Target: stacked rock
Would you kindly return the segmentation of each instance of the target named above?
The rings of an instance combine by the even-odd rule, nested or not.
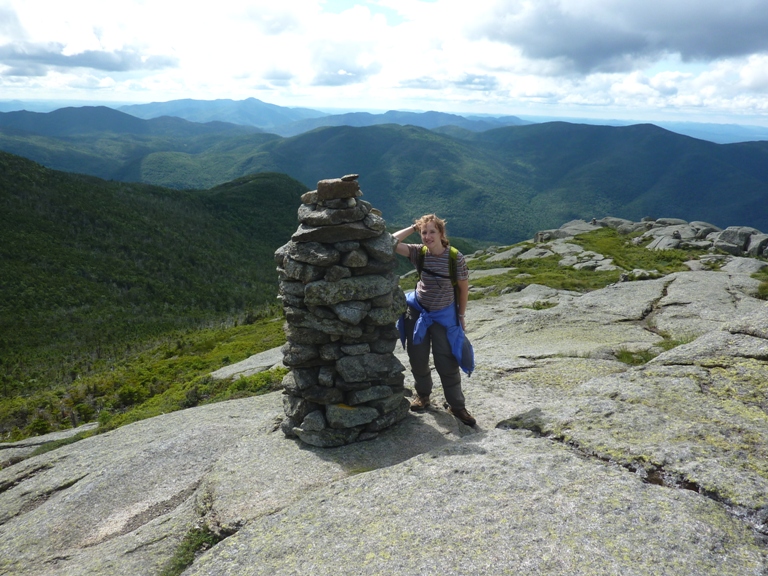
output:
[[[281,427],[286,436],[298,438],[308,444],[325,447],[337,446],[371,438],[408,415],[409,403],[404,397],[404,366],[393,354],[400,336],[394,324],[407,305],[395,269],[395,239],[386,231],[382,213],[363,200],[356,174],[318,182],[317,189],[304,194],[298,213],[300,225],[289,242],[276,251],[275,256],[280,281],[279,294],[285,313],[287,342],[283,348],[284,364],[291,369],[283,380],[285,419]]]

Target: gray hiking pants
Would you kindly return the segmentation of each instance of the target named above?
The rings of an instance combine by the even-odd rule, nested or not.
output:
[[[406,347],[415,383],[416,392],[421,396],[427,396],[431,394],[433,383],[429,364],[430,348],[433,355],[435,368],[440,378],[446,400],[452,408],[460,409],[465,407],[465,400],[461,387],[461,376],[458,362],[453,355],[446,333],[445,327],[435,322],[428,329],[423,341],[417,345],[412,342],[414,326],[419,316],[419,312],[409,306],[406,311],[404,321],[404,326],[406,334]]]

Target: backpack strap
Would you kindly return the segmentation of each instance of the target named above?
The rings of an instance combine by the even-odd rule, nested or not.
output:
[[[426,254],[429,248],[425,245],[420,249],[419,253],[416,266],[419,279],[420,281],[424,267],[424,263]]]
[[[454,289],[457,285],[457,267],[458,251],[459,250],[452,246],[451,245],[449,253],[449,273]]]
[[[449,272],[454,291],[454,302],[457,314],[459,310],[459,294],[457,274],[457,269],[458,249],[452,246],[451,245],[449,255]]]

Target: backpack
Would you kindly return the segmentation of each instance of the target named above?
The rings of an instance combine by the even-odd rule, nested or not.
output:
[[[435,276],[443,278],[450,278],[454,291],[454,296],[455,304],[458,308],[458,292],[457,269],[458,249],[452,246],[449,248],[449,276],[447,277],[424,268],[425,257],[429,247],[423,245],[419,252],[416,266],[418,275],[420,280],[424,270]]]

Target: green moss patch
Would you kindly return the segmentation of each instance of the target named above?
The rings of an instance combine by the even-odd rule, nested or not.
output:
[[[182,542],[177,549],[174,555],[166,565],[159,576],[178,576],[188,567],[192,564],[198,555],[204,552],[225,538],[222,536],[218,535],[207,528],[196,528],[189,531],[185,536]]]
[[[765,268],[759,272],[752,275],[752,277],[761,281],[760,285],[758,287],[757,297],[763,300],[768,300],[768,268]]]
[[[489,296],[497,296],[506,290],[519,291],[532,284],[538,284],[557,289],[581,292],[586,292],[599,289],[618,281],[621,271],[601,271],[577,270],[559,265],[560,256],[551,256],[546,258],[526,260],[511,259],[502,263],[492,263],[496,266],[515,267],[515,272],[479,278],[470,282],[475,288],[491,288],[489,290],[471,294],[470,299],[477,299]],[[480,262],[477,269],[487,269],[492,267]]]

